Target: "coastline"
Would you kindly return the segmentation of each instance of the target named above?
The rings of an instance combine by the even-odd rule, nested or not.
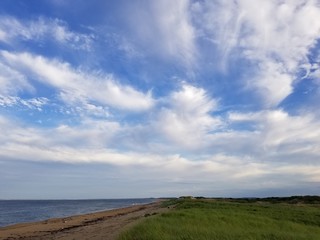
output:
[[[109,239],[111,240],[116,238],[123,228],[147,216],[157,214],[166,211],[166,208],[162,208],[161,205],[162,200],[160,199],[152,203],[151,203],[110,210],[60,218],[54,218],[42,221],[36,222],[16,224],[0,228],[0,240],[9,240],[22,239],[26,240],[30,239],[63,239],[67,240],[76,239]]]

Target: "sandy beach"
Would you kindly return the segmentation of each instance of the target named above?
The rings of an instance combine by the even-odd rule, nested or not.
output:
[[[158,214],[167,210],[167,208],[161,208],[161,200],[153,203],[106,211],[82,215],[51,219],[38,222],[18,224],[0,228],[0,240],[7,240],[21,239],[25,240],[42,239],[46,239],[76,240],[93,239],[91,240],[106,239],[111,240],[116,239],[118,235],[122,230],[131,225],[136,223],[140,220],[151,215]]]

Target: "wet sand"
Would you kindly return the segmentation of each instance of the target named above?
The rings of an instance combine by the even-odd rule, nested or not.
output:
[[[116,239],[120,232],[124,229],[134,224],[147,217],[167,211],[169,209],[161,207],[161,201],[149,204],[141,205],[95,213],[76,216],[72,216],[63,218],[57,218],[39,222],[18,224],[0,228],[0,240],[31,240],[44,239],[79,240],[89,239],[96,240],[104,239],[111,240]]]

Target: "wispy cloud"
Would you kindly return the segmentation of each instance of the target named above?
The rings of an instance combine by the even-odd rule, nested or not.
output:
[[[1,84],[0,90],[0,94],[9,95],[15,95],[19,92],[26,91],[34,91],[34,89],[30,83],[29,85],[29,83],[25,76],[18,71],[15,70],[6,65],[1,62],[0,63],[0,86]]]
[[[319,38],[320,32],[320,22],[314,20],[319,18],[320,12],[317,1],[310,0],[306,1],[293,1],[289,2],[269,1],[264,1],[254,2],[246,0],[232,1],[234,2],[214,1],[194,2],[194,13],[201,23],[203,37],[211,40],[221,53],[223,66],[228,66],[228,62],[230,58],[243,58],[250,61],[255,70],[251,71],[254,75],[247,80],[247,87],[256,90],[258,94],[262,97],[266,106],[276,106],[289,95],[293,92],[293,84],[297,79],[297,75],[308,61],[308,54],[310,50],[316,43]]]
[[[12,96],[4,96],[0,95],[0,106],[5,107],[10,107],[23,106],[30,109],[35,109],[39,111],[42,111],[42,107],[45,105],[49,102],[49,99],[48,99],[44,97],[35,98],[25,99],[21,99],[20,97]]]
[[[271,111],[264,111],[252,113],[232,113],[229,115],[229,119],[232,123],[237,122],[250,122],[258,134],[258,139],[261,153],[261,158],[266,159],[269,157],[277,157],[279,162],[285,162],[289,161],[293,162],[297,161],[301,161],[300,156],[303,155],[308,156],[308,161],[312,163],[316,163],[317,156],[320,156],[319,141],[318,137],[320,133],[319,131],[320,123],[314,115],[310,114],[302,116],[291,116],[282,110],[275,110]]]
[[[161,58],[167,61],[177,62],[188,67],[192,67],[196,62],[195,30],[192,25],[188,9],[189,9],[189,0],[170,1],[166,0],[164,1],[158,1],[154,2],[144,1],[138,4],[130,4],[126,16],[129,25],[137,44],[141,44],[141,46],[145,52]]]
[[[54,40],[59,43],[75,49],[90,50],[92,46],[93,42],[94,36],[93,34],[86,34],[74,32],[68,29],[67,24],[61,20],[57,19],[49,19],[41,17],[36,20],[23,20],[17,19],[11,16],[6,16],[2,15],[0,18],[0,40],[8,44],[12,44],[12,42],[23,41],[32,41],[41,42],[45,40],[49,41]]]
[[[1,55],[6,62],[16,71],[20,72],[20,75],[27,76],[31,76],[39,81],[56,89],[63,101],[68,104],[76,104],[97,102],[103,105],[110,106],[116,108],[137,111],[144,111],[152,107],[154,103],[151,92],[145,93],[140,92],[129,86],[122,85],[116,81],[112,75],[108,75],[102,76],[98,74],[84,72],[79,69],[73,69],[68,63],[47,59],[41,56],[38,56],[27,53],[12,53],[2,50]]]
[[[206,146],[207,135],[221,127],[223,124],[219,117],[212,117],[210,113],[217,110],[217,101],[208,97],[204,89],[194,87],[190,85],[183,84],[181,89],[172,93],[168,99],[168,106],[162,109],[159,114],[159,118],[157,125],[160,134],[164,134],[166,138],[176,144],[181,145],[185,148],[192,149]]]

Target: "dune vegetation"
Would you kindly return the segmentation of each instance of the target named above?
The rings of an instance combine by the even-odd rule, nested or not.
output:
[[[292,197],[290,198],[246,199],[176,199],[164,202],[164,207],[168,207],[173,209],[165,213],[146,216],[144,220],[126,230],[119,236],[119,240],[210,240],[214,239],[223,240],[229,240],[233,239],[242,240],[258,240],[262,239],[269,240],[291,240],[306,239],[311,240],[320,239],[320,204],[318,197],[301,197]]]

